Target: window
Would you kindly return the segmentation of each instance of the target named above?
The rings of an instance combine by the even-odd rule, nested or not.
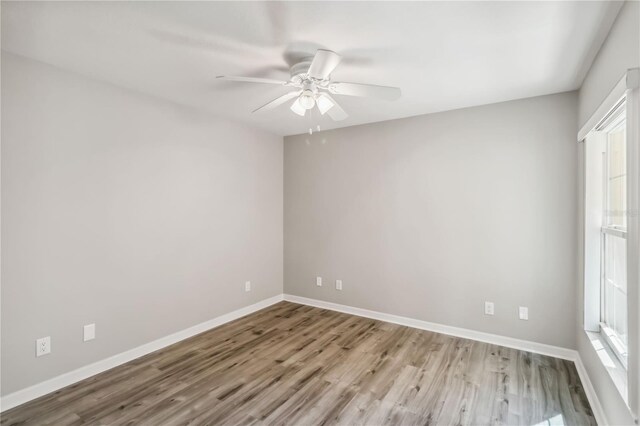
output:
[[[627,312],[627,184],[626,161],[626,112],[623,103],[598,130],[605,136],[603,142],[603,178],[601,244],[601,262],[600,333],[624,366],[627,366],[628,329]]]
[[[583,199],[583,291],[583,325],[585,333],[602,365],[630,410],[636,417],[640,410],[640,355],[636,352],[640,344],[640,322],[638,321],[640,280],[640,67],[627,71],[578,132],[578,141],[583,142]]]

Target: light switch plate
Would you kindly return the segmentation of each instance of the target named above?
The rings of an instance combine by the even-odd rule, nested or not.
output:
[[[83,331],[83,341],[86,342],[95,339],[95,324],[89,324],[84,326]]]

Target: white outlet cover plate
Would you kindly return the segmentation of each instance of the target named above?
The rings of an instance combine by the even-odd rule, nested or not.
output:
[[[492,302],[485,302],[485,314],[488,315],[494,315],[494,303]]]
[[[318,286],[322,286],[322,279],[321,277],[317,277],[316,280],[316,285]]]
[[[519,307],[519,319],[522,320],[528,320],[528,307]]]
[[[89,324],[84,326],[83,331],[83,340],[84,342],[89,341],[95,339],[95,324]]]
[[[50,353],[51,351],[51,343],[50,336],[46,336],[48,337],[41,338],[36,340],[36,356],[39,357]]]
[[[336,290],[342,290],[342,280],[336,280]]]
[[[247,292],[251,291],[251,283],[250,281],[246,281],[245,284],[245,291]]]

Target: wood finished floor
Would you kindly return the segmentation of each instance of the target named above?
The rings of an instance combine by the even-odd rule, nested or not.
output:
[[[428,425],[550,424],[596,424],[575,368],[572,362],[287,302],[282,302],[268,308],[143,357],[3,413],[0,418],[1,425],[78,425],[82,424],[109,425],[135,424],[158,425],[208,424],[213,425],[310,425],[333,424],[356,425]]]

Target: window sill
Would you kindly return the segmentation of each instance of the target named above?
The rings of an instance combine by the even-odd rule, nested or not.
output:
[[[601,322],[600,325],[601,332],[600,333],[601,340],[606,344],[608,349],[613,353],[622,364],[625,370],[629,369],[628,368],[628,356],[626,347],[622,341],[614,331],[605,324]]]
[[[614,384],[625,403],[628,407],[628,395],[627,372],[617,357],[604,341],[601,335],[596,332],[585,331],[586,334],[599,359],[611,378]]]

